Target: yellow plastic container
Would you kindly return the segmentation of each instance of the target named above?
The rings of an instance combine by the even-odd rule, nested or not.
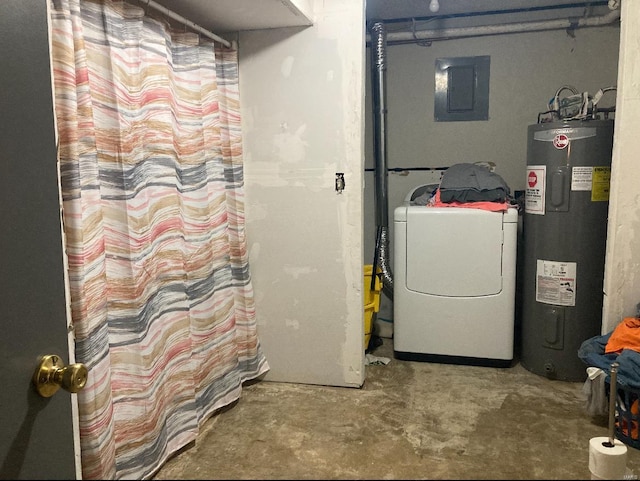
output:
[[[365,305],[364,312],[365,333],[364,338],[364,349],[366,350],[369,344],[372,332],[373,324],[373,318],[375,314],[373,307],[373,303],[369,303],[371,304]]]
[[[364,265],[364,313],[364,349],[367,349],[373,329],[373,322],[375,314],[379,311],[380,303],[381,282],[379,274],[375,276],[375,282],[372,290],[371,284],[372,280],[373,265]],[[378,269],[378,273],[380,273],[380,269]]]

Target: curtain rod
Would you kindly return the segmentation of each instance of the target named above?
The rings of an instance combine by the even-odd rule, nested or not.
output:
[[[230,49],[232,43],[220,37],[189,20],[161,5],[152,0],[141,0],[144,2],[150,7],[159,11],[169,17],[185,25],[207,37],[222,44]]]

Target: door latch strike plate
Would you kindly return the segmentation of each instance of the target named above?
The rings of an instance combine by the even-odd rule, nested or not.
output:
[[[336,173],[335,184],[335,189],[338,194],[342,193],[345,187],[345,184],[344,173]]]

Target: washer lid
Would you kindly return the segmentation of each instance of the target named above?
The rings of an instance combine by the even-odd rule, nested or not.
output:
[[[503,214],[479,209],[449,207],[445,208],[433,208],[410,205],[407,209],[407,254],[406,258],[407,288],[413,291],[434,295],[454,297],[474,297],[500,294],[502,287]]]

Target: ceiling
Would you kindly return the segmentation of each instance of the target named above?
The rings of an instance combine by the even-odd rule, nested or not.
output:
[[[435,13],[430,11],[429,5],[432,0],[366,0],[366,21],[383,20],[399,24],[415,21],[439,22],[451,27],[451,21],[466,24],[491,24],[569,18],[604,14],[608,12],[607,1],[581,0],[437,0],[440,8]],[[185,17],[195,23],[217,34],[221,34],[243,30],[303,26],[310,26],[311,8],[312,0],[155,0],[160,4]]]

